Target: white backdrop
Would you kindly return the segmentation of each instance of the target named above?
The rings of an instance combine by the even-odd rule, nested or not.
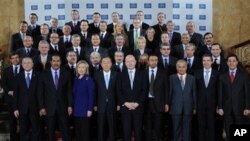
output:
[[[100,0],[25,0],[25,18],[28,22],[28,17],[31,12],[35,13],[39,16],[38,22],[39,24],[44,23],[49,23],[49,20],[53,17],[59,18],[59,25],[63,26],[65,22],[70,21],[70,13],[72,9],[77,9],[80,13],[80,19],[86,19],[92,22],[92,13],[97,11],[101,13],[102,19],[108,22],[111,22],[111,12],[117,11],[121,16],[123,22],[127,23],[127,27],[131,23],[135,13],[138,9],[144,11],[144,19],[147,24],[153,25],[157,23],[157,12],[164,12],[166,15],[166,20],[173,20],[176,24],[175,30],[181,33],[186,32],[185,27],[186,23],[191,20],[195,22],[197,31],[203,34],[208,31],[212,31],[212,0],[191,0],[187,2],[187,0],[146,0],[142,1],[126,0],[110,0],[106,1]]]

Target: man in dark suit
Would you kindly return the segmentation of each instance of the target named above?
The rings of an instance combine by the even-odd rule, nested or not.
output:
[[[163,32],[161,35],[160,42],[159,41],[159,46],[155,48],[155,52],[158,56],[159,55],[162,53],[160,51],[162,43],[163,44],[168,44],[170,46],[168,33],[167,32]]]
[[[140,21],[139,19],[135,19],[133,22],[133,29],[130,30],[128,35],[129,45],[131,49],[131,50],[135,50],[138,49],[137,42],[138,37],[141,36],[145,36],[146,32],[145,34],[145,30],[140,27]]]
[[[154,37],[158,42],[160,40],[161,36],[162,33],[167,31],[167,28],[165,23],[164,22],[165,18],[165,14],[163,12],[159,12],[157,15],[158,24],[157,22],[157,24],[152,26],[154,28],[155,32],[155,37]]]
[[[111,40],[112,36],[111,34],[107,32],[107,22],[105,21],[101,21],[100,24],[99,29],[100,27],[100,37],[101,41],[100,46],[102,46],[102,47],[107,49],[111,48]]]
[[[177,45],[181,44],[181,34],[179,32],[175,32],[174,29],[175,25],[173,21],[169,20],[171,21],[168,21],[166,25],[167,27],[167,31],[169,39],[169,44],[170,42],[171,48],[172,48]]]
[[[202,48],[204,45],[203,36],[199,33],[195,32],[195,26],[194,22],[190,21],[189,21],[186,26],[186,29],[188,33],[190,36],[190,43],[193,43],[197,48],[197,50],[196,55],[200,54],[201,50],[202,52]]]
[[[186,73],[187,69],[187,64],[185,60],[178,60],[176,66],[177,70],[177,74],[171,75],[170,78],[170,92],[169,101],[170,109],[170,113],[172,117],[173,125],[174,141],[178,141],[180,140],[187,141],[191,141],[191,131],[192,127],[191,123],[192,119],[192,115],[195,114],[196,110],[196,86],[195,79],[193,76]]]
[[[23,48],[24,47],[23,42],[24,37],[27,35],[29,35],[29,33],[27,29],[28,29],[28,23],[25,21],[20,21],[19,24],[20,24],[19,29],[20,31],[19,32],[12,35],[11,38],[11,47],[10,51],[13,52],[20,48]]]
[[[61,30],[58,26],[58,19],[56,18],[51,18],[50,23],[49,33],[51,34],[52,33],[56,33],[60,36],[64,35],[63,34],[62,29]]]
[[[152,52],[152,50],[148,48],[146,48],[146,40],[144,36],[139,36],[137,40],[138,40],[138,49],[134,50],[134,55],[137,61],[139,61],[140,56],[144,54],[150,55]]]
[[[113,22],[107,25],[107,32],[111,34],[114,32],[114,28],[117,23],[122,22],[120,20],[120,16],[118,12],[114,12],[111,14],[112,20]],[[123,27],[126,34],[127,32],[126,24],[123,24]]]
[[[213,61],[212,68],[218,71],[220,72],[218,73],[225,73],[223,72],[227,71],[228,67],[226,61],[226,60],[223,56],[221,52],[222,52],[222,48],[220,44],[218,43],[214,43],[211,48],[211,50]]]
[[[148,88],[145,109],[147,109],[145,113],[145,133],[146,141],[161,141],[162,139],[161,132],[162,134],[162,122],[163,112],[168,112],[169,108],[167,104],[169,93],[168,77],[167,76],[165,72],[157,67],[158,59],[159,58],[155,55],[150,55],[148,65],[149,63],[149,67],[150,68],[146,69]]]
[[[63,68],[67,70],[71,75],[71,78],[73,84],[73,81],[76,76],[75,69],[76,69],[77,59],[77,55],[75,51],[71,50],[72,51],[68,51],[66,55],[67,62],[68,63],[64,65]]]
[[[131,54],[132,50],[131,52],[131,48],[128,48],[130,47],[124,45],[125,41],[124,36],[122,34],[118,34],[115,36],[115,40],[116,46],[111,47],[108,51],[109,56],[112,60],[114,63],[114,54],[116,51],[120,51],[124,53],[124,57],[125,57],[129,54]]]
[[[126,65],[124,63],[124,53],[120,51],[116,51],[114,54],[114,62],[112,67],[112,71],[113,70],[117,72],[121,72],[125,70],[126,69]]]
[[[90,55],[92,52],[96,52],[100,53],[101,57],[102,58],[108,56],[108,52],[107,49],[106,49],[101,46],[100,45],[101,39],[100,41],[100,36],[97,34],[93,34],[91,38],[92,47],[86,48],[85,49],[85,53],[86,51],[85,56],[86,60],[89,61],[90,59]]]
[[[89,30],[91,33],[92,34],[99,34],[100,32],[99,26],[101,19],[101,14],[98,12],[94,12],[92,16],[93,22],[94,23],[90,23],[89,26]]]
[[[195,71],[194,75],[196,79],[197,97],[197,113],[199,137],[199,141],[215,141],[215,118],[217,102],[218,94],[218,77],[219,75],[217,71],[212,69],[212,59],[211,55],[207,54],[204,54],[202,58],[203,68],[196,71]]]
[[[140,21],[139,26],[140,28],[146,31],[149,27],[149,25],[147,23],[143,22],[144,15],[143,11],[140,10],[136,12],[135,19],[138,19]],[[132,24],[131,24],[129,28],[130,31],[134,29],[135,27],[134,26],[136,25]]]
[[[186,33],[183,33],[181,36],[181,41],[182,43],[171,48],[171,55],[179,59],[182,59],[187,58],[186,47],[188,44],[190,40],[190,36]]]
[[[91,33],[89,31],[89,24],[88,20],[81,20],[80,24],[80,28],[81,30],[78,34],[80,35],[81,39],[81,41],[80,46],[85,47],[90,47],[91,45]]]
[[[39,50],[39,54],[33,57],[34,65],[34,70],[42,72],[40,71],[43,71],[49,69],[51,67],[49,61],[50,59],[51,61],[51,55],[48,54],[49,49],[49,45],[47,41],[43,40],[42,39],[39,43],[38,48]]]
[[[45,40],[45,41],[49,42],[49,25],[45,23],[40,26],[40,31],[41,35],[36,36],[36,38],[34,40],[34,46],[37,50],[38,46],[38,45],[41,40]]]
[[[36,13],[32,13],[29,15],[30,25],[28,26],[28,30],[34,40],[36,37],[37,36],[41,34],[40,31],[40,25],[37,24],[38,17]]]
[[[66,50],[67,49],[71,47],[72,47],[71,38],[71,34],[70,36],[71,31],[72,31],[70,26],[68,25],[64,25],[63,28],[63,36],[61,36],[59,41],[59,45],[63,46]]]
[[[101,64],[101,57],[100,53],[96,52],[92,52],[90,55],[90,60],[89,65],[90,63],[89,68],[90,76],[94,76],[95,73],[101,71],[102,69],[100,62]]]
[[[62,59],[62,64],[65,64],[66,62],[66,52],[65,48],[61,45],[59,43],[59,35],[56,33],[52,33],[50,34],[50,38],[49,53],[50,55],[55,54],[59,54]]]
[[[9,57],[11,64],[11,66],[4,69],[2,77],[2,85],[5,93],[4,94],[4,99],[7,104],[9,113],[9,117],[10,141],[18,141],[17,128],[17,120],[15,116],[14,115],[14,99],[13,95],[14,91],[14,84],[16,77],[22,70],[22,68],[20,64],[20,59],[18,54],[16,53],[11,53]]]
[[[144,107],[144,103],[147,93],[147,84],[145,83],[147,78],[145,73],[140,72],[135,68],[136,64],[136,61],[133,55],[128,55],[125,60],[125,65],[126,63],[127,70],[123,71],[119,76],[118,89],[119,102],[122,120],[124,141],[130,141],[131,139],[132,131],[134,131],[134,136],[136,141],[142,141],[142,123]]]
[[[165,43],[161,44],[160,51],[161,54],[159,56],[158,68],[167,71],[165,72],[169,75],[176,73],[176,66],[177,58],[176,58],[172,56],[170,56],[171,49],[169,45],[170,44],[163,44]]]
[[[73,9],[71,12],[71,17],[72,21],[65,23],[65,25],[69,25],[71,27],[72,31],[71,30],[71,35],[76,34],[80,32],[80,22],[78,21],[79,19],[79,14],[78,10]]]
[[[223,74],[219,76],[219,86],[218,107],[218,111],[219,115],[224,116],[225,127],[226,133],[226,140],[230,141],[230,136],[229,131],[230,125],[235,124],[245,124],[249,121],[248,117],[250,114],[250,97],[249,84],[250,80],[249,79],[249,75],[238,68],[238,58],[237,56],[233,54],[234,55],[229,55],[227,58],[227,64],[229,69]]]
[[[15,117],[19,119],[20,133],[20,141],[40,141],[41,139],[41,134],[39,113],[38,100],[38,94],[37,96],[39,81],[39,76],[38,72],[34,71],[33,68],[33,62],[31,58],[29,57],[24,57],[22,60],[22,66],[24,70],[24,71],[19,74],[16,78],[16,83],[14,89],[14,113]],[[30,133],[31,130],[31,135]]]
[[[19,56],[21,59],[25,57],[30,57],[32,58],[39,53],[38,52],[35,48],[32,47],[33,42],[32,37],[27,35],[27,37],[26,35],[23,41],[24,47],[25,48],[21,48],[16,51],[19,55]]]
[[[85,57],[85,50],[84,48],[80,46],[81,39],[79,35],[78,34],[74,34],[73,36],[72,34],[72,41],[71,39],[72,45],[72,47],[68,48],[66,51],[66,52],[71,51],[75,51],[77,55],[77,60],[80,61],[78,60],[83,60],[87,59]]]
[[[94,78],[95,78],[96,85],[97,107],[97,111],[98,131],[98,141],[103,141],[107,140],[111,141],[115,141],[116,133],[115,135],[116,129],[116,119],[117,99],[117,85],[118,73],[114,71],[111,70],[112,64],[111,58],[107,57],[106,57],[102,59],[101,64],[103,71],[99,71],[99,72],[95,74]],[[108,135],[105,135],[105,132],[108,132]]]
[[[187,61],[188,70],[187,68],[187,73],[191,74],[193,75],[195,71],[202,68],[202,64],[200,58],[199,58],[195,56],[194,56],[196,49],[195,45],[191,43],[187,44],[186,48],[187,58],[184,59]]]
[[[212,45],[214,41],[213,34],[211,32],[207,32],[205,33],[203,39],[204,37],[204,46],[202,46],[200,53],[199,52],[198,57],[201,57],[205,54],[211,54],[211,51]]]
[[[50,63],[51,63],[51,69],[49,69],[42,74],[40,83],[39,88],[38,96],[39,98],[39,103],[40,115],[46,116],[47,125],[48,129],[48,141],[55,141],[55,131],[56,127],[55,124],[58,123],[60,130],[62,133],[62,137],[64,141],[70,141],[67,117],[72,114],[72,92],[70,74],[65,70],[61,68],[60,69],[61,63],[60,56],[56,54],[53,55],[52,55]]]

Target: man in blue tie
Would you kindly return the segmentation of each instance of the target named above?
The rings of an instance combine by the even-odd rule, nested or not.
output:
[[[16,85],[14,89],[14,109],[15,109],[14,113],[15,117],[19,119],[20,133],[20,141],[29,141],[27,140],[35,141],[39,141],[41,140],[40,131],[40,120],[39,115],[38,96],[37,94],[38,90],[39,76],[38,72],[34,71],[33,70],[33,62],[31,58],[29,57],[24,57],[22,60],[22,66],[24,70],[24,71],[19,74],[16,79]]]

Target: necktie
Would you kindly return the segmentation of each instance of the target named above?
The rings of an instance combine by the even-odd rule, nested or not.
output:
[[[68,37],[65,38],[65,43],[68,43]]]
[[[209,45],[208,50],[211,51],[211,46],[210,47]]]
[[[184,90],[185,83],[184,80],[183,75],[180,75],[180,78],[182,90]]]
[[[45,56],[41,56],[41,62],[43,66],[44,71],[45,69],[46,64],[46,60]]]
[[[54,74],[54,84],[57,90],[58,86],[59,78],[57,71],[55,71]]]
[[[134,82],[133,77],[133,71],[129,71],[130,84],[131,88],[132,90],[133,88],[133,80]]]
[[[55,45],[54,48],[55,46],[55,51],[59,51],[58,48],[59,47]]]
[[[120,63],[118,63],[117,65],[117,69],[120,73],[121,72]]]
[[[164,58],[164,67],[167,68],[168,64],[168,59],[166,58]]]
[[[74,21],[73,26],[75,29],[76,27],[76,23]]]
[[[154,70],[151,70],[150,84],[149,91],[152,97],[153,95],[154,97],[153,87],[154,89],[154,77],[155,79],[154,74]]]
[[[56,33],[57,29],[55,28],[53,28],[52,32],[55,33]]]
[[[94,48],[94,52],[97,52],[97,48]]]
[[[135,32],[134,43],[134,50],[138,49],[138,30],[136,28]]]
[[[168,34],[169,38],[169,42],[171,42],[172,38],[172,32],[169,32]]]
[[[34,24],[32,27],[33,31],[36,27]]]
[[[29,55],[29,49],[26,49],[26,54]]]
[[[208,88],[209,78],[209,71],[207,69],[205,72],[204,80],[206,88],[207,86]]]
[[[105,76],[105,84],[107,91],[108,89],[109,81],[109,77],[107,73]]]
[[[79,54],[80,56],[78,48],[75,48],[75,51],[79,57]]]
[[[219,65],[217,63],[217,58],[215,58],[213,64],[212,63],[212,68],[215,70],[219,70]]]
[[[83,33],[83,34],[83,38],[85,41],[86,37],[85,33]]]
[[[230,75],[230,79],[231,83],[233,83],[235,78],[234,73],[234,71],[231,71]]]
[[[189,69],[191,68],[191,59],[187,59],[188,70]]]
[[[26,85],[28,89],[30,85],[30,73],[27,73],[26,76],[25,81],[26,79]]]
[[[187,58],[186,47],[186,45],[184,45],[184,52],[183,50],[184,54],[184,58]]]
[[[104,36],[103,32],[102,34],[101,32],[101,40],[103,40]]]
[[[14,66],[14,75],[15,77],[18,73],[18,67],[16,66]]]

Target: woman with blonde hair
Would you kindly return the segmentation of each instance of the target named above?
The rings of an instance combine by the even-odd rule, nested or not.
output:
[[[93,79],[89,76],[89,66],[87,62],[83,60],[82,60],[77,63],[76,68],[76,78],[74,79],[73,88],[73,114],[75,122],[76,141],[82,141],[83,138],[85,141],[89,141],[90,140],[89,125],[90,121],[89,119],[92,115],[93,108],[94,104],[94,83]]]
[[[119,34],[122,34],[124,36],[124,40],[125,40],[124,46],[128,46],[129,45],[128,42],[128,37],[127,33],[124,28],[124,25],[120,22],[118,22],[114,27],[114,31],[112,35],[114,36],[112,37],[115,37]],[[111,42],[111,46],[115,46],[116,44],[115,45],[115,40],[116,39],[112,38]]]

